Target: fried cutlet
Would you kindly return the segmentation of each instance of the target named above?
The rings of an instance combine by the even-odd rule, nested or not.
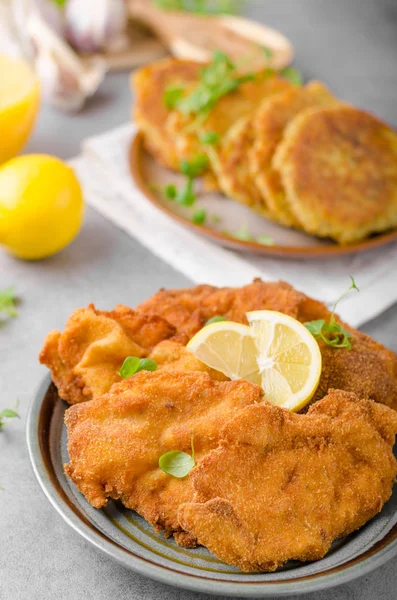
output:
[[[105,506],[109,499],[120,500],[127,508],[137,511],[158,531],[162,531],[168,536],[174,533],[178,542],[184,545],[194,545],[194,536],[184,534],[178,522],[177,513],[180,504],[193,499],[190,476],[179,480],[163,472],[158,466],[159,457],[168,451],[179,450],[191,454],[192,438],[196,462],[212,449],[217,447],[222,426],[241,409],[264,399],[262,388],[244,380],[221,382],[213,381],[207,373],[161,372],[152,373],[144,371],[113,386],[110,392],[95,400],[71,407],[66,413],[65,421],[68,429],[68,449],[70,461],[65,467],[65,471],[92,506],[99,508]]]
[[[215,316],[224,316],[229,320],[246,323],[246,312],[263,309],[280,311],[302,322],[323,319],[329,321],[331,313],[324,304],[301,293],[285,282],[264,282],[258,279],[251,284],[240,288],[220,288],[204,285],[178,290],[161,290],[138,307],[138,311],[159,314],[176,327],[178,331],[190,338],[205,325],[206,321]],[[320,400],[330,388],[340,389],[356,393],[360,397],[370,398],[387,405],[397,410],[397,357],[395,353],[376,342],[366,335],[350,327],[337,318],[344,328],[353,334],[352,350],[332,348],[319,339],[323,367],[319,386],[314,399]]]
[[[346,106],[329,108],[313,109],[297,116],[288,126],[274,156],[273,166],[280,174],[290,209],[306,232],[322,237],[329,237],[341,244],[348,244],[360,241],[373,233],[384,231],[397,226],[397,135],[384,123],[367,112]]]
[[[313,81],[302,87],[290,86],[284,93],[272,97],[261,105],[252,118],[252,138],[251,147],[246,149],[247,155],[246,159],[251,168],[247,178],[251,177],[264,199],[271,216],[281,224],[288,226],[299,226],[299,220],[291,211],[286,200],[284,190],[278,172],[272,169],[272,159],[277,146],[281,140],[285,128],[292,119],[303,111],[314,106],[327,106],[336,104],[340,101],[333,97],[326,87],[319,82]]]
[[[222,190],[225,194],[241,203],[256,209],[265,216],[269,217],[269,213],[260,191],[251,175],[248,156],[254,140],[254,132],[252,124],[252,116],[251,112],[246,116],[242,117],[228,130],[218,146],[209,149],[209,155],[213,169],[217,176]],[[268,99],[292,87],[286,80],[275,77],[267,79],[266,86],[266,94],[264,102]]]
[[[166,58],[137,70],[132,77],[132,83],[136,96],[136,101],[134,111],[134,117],[144,136],[145,145],[148,150],[160,163],[169,168],[179,170],[180,162],[174,140],[166,131],[166,123],[170,113],[164,101],[164,95],[167,88],[174,86],[187,87],[192,81],[198,81],[199,73],[202,68],[201,64],[191,61],[184,61],[173,58]]]
[[[281,89],[286,86],[287,82],[276,76],[265,72],[256,74],[254,79],[241,84],[233,91],[221,97],[211,109],[207,116],[203,119],[194,114],[186,115],[176,110],[171,112],[167,121],[166,129],[168,135],[178,148],[179,159],[190,160],[198,155],[207,153],[208,147],[199,140],[200,135],[209,132],[215,132],[221,140],[232,125],[242,118],[252,113],[268,94],[274,93],[276,89]],[[188,91],[193,92],[196,84],[192,84]]]
[[[109,390],[112,384],[121,380],[118,372],[126,356],[146,357],[159,342],[176,335],[176,328],[160,316],[140,313],[119,304],[113,311],[98,311],[92,303],[87,308],[76,310],[69,319],[63,332],[51,331],[47,336],[40,354],[40,362],[48,367],[51,371],[53,381],[57,387],[60,397],[72,404],[98,397]]]
[[[226,381],[230,379],[227,376],[220,372],[208,366],[202,362],[187,350],[185,346],[172,340],[166,340],[157,344],[149,356],[152,360],[156,361],[158,369],[164,372],[203,372],[208,373],[213,380],[220,381]]]
[[[186,503],[178,510],[180,525],[223,561],[237,566],[244,571],[272,571],[292,559],[303,561],[320,559],[326,554],[334,540],[359,528],[378,513],[390,496],[397,471],[397,465],[392,449],[397,428],[397,414],[386,407],[342,391],[331,391],[328,396],[310,408],[306,415],[298,415],[266,403],[247,407],[225,426],[221,445],[203,458],[190,475],[196,495],[194,502]]]

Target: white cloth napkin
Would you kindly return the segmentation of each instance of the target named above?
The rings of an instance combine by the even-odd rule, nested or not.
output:
[[[239,286],[248,283],[256,276],[266,280],[285,280],[303,292],[325,302],[330,307],[350,284],[349,274],[353,275],[361,292],[351,291],[338,307],[338,314],[354,326],[358,326],[380,314],[397,300],[397,244],[390,244],[378,249],[343,257],[312,260],[287,260],[240,253],[222,248],[188,230],[155,208],[144,196],[135,185],[129,170],[128,158],[129,148],[137,129],[133,124],[128,124],[101,135],[85,140],[83,147],[83,156],[71,161],[84,187],[86,201],[111,221],[136,239],[161,259],[167,262],[196,283],[207,283],[220,286]]]

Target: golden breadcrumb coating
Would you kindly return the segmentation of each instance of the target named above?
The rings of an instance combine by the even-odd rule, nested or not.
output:
[[[305,416],[263,403],[245,408],[225,426],[220,447],[207,454],[190,475],[196,495],[195,500],[182,506],[179,511],[180,526],[197,537],[198,541],[222,560],[246,571],[272,571],[292,559],[304,561],[321,559],[335,540],[359,528],[378,513],[390,496],[397,471],[397,465],[392,449],[397,428],[397,413],[386,407],[342,391],[331,391],[328,396],[310,408]]]

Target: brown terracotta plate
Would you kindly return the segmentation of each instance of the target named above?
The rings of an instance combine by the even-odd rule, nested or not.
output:
[[[132,143],[130,153],[130,169],[136,184],[142,192],[157,208],[188,228],[220,245],[241,251],[272,256],[305,259],[352,254],[385,245],[397,239],[397,229],[376,235],[359,243],[341,247],[331,240],[320,239],[298,231],[277,225],[258,215],[245,206],[241,205],[218,192],[204,192],[201,181],[196,182],[198,198],[193,208],[185,208],[166,198],[161,190],[169,183],[174,183],[177,187],[183,185],[184,177],[168,170],[157,163],[144,149],[142,133],[138,133]],[[247,231],[254,237],[265,235],[274,241],[272,245],[266,245],[252,241],[237,239],[225,232],[242,232]],[[198,208],[204,208],[207,214],[206,225],[197,225],[192,222],[192,215]]]
[[[63,465],[68,459],[65,428],[63,420],[67,405],[59,398],[55,387],[47,376],[41,385],[32,403],[27,424],[27,440],[31,462],[37,478],[47,498],[65,521],[95,547],[134,571],[167,584],[187,589],[230,597],[275,597],[316,591],[346,582],[368,573],[397,554],[397,485],[393,495],[378,515],[358,531],[335,542],[326,556],[321,560],[309,563],[292,561],[274,573],[245,573],[222,562],[204,548],[187,549],[177,546],[174,541],[155,534],[152,528],[138,515],[115,502],[110,502],[105,509],[97,510],[90,506],[74,485],[64,474]]]

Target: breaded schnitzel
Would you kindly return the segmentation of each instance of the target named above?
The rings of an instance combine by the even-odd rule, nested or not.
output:
[[[246,323],[246,312],[259,309],[275,310],[289,315],[302,322],[323,319],[329,321],[331,313],[324,304],[305,295],[284,282],[266,282],[256,279],[253,283],[239,288],[220,288],[204,285],[178,290],[162,290],[140,305],[137,310],[161,315],[176,327],[178,331],[185,334],[190,338],[213,316],[224,316],[229,320]],[[395,353],[376,342],[366,335],[353,329],[338,319],[344,328],[354,335],[351,350],[331,348],[319,339],[319,344],[322,355],[323,369],[319,386],[314,399],[321,399],[330,388],[340,389],[356,393],[360,397],[369,398],[387,405],[397,410],[397,357]]]
[[[246,571],[272,571],[290,559],[305,561],[319,559],[325,555],[334,540],[356,530],[378,513],[390,496],[397,471],[397,465],[392,449],[397,428],[397,414],[386,407],[341,391],[331,391],[328,396],[310,408],[307,415],[298,415],[266,403],[247,407],[225,426],[221,446],[206,455],[190,475],[196,495],[195,500],[182,506],[178,513],[181,526],[221,559]]]
[[[119,304],[113,311],[99,311],[91,304],[87,308],[76,310],[69,319],[62,333],[54,330],[47,335],[39,357],[41,363],[46,365],[51,371],[53,381],[57,387],[60,397],[72,404],[98,397],[109,390],[112,384],[121,380],[118,372],[126,356],[146,357],[158,342],[175,336],[176,328],[160,316],[140,313]]]
[[[306,232],[322,237],[331,237],[341,244],[350,244],[366,238],[372,233],[381,232],[397,226],[397,134],[384,123],[367,112],[343,105],[337,107],[314,109],[306,111],[292,120],[286,129],[283,138],[274,155],[273,166],[280,174],[290,209]]]
[[[68,447],[70,462],[64,467],[67,473],[92,506],[99,508],[105,505],[109,499],[119,499],[126,507],[138,512],[159,531],[163,531],[167,536],[176,533],[176,540],[183,545],[193,545],[195,536],[182,534],[177,518],[177,511],[180,504],[194,499],[189,478],[177,479],[160,470],[158,462],[161,455],[172,450],[179,450],[190,454],[192,436],[196,461],[218,445],[220,428],[243,407],[262,401],[263,393],[261,388],[244,380],[221,382],[213,381],[207,373],[161,372],[152,373],[144,371],[113,386],[110,392],[95,400],[71,407],[66,413],[65,421],[68,429]]]

